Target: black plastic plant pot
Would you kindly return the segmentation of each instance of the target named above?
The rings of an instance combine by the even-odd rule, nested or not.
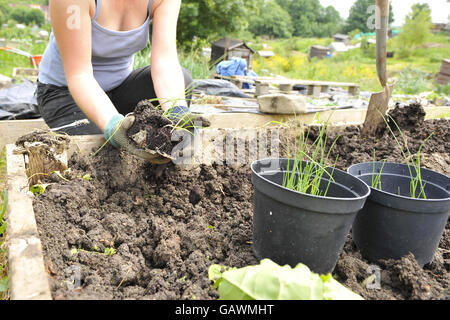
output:
[[[381,170],[381,190],[374,188],[364,207],[355,219],[352,231],[353,240],[364,258],[373,262],[382,259],[399,259],[406,255],[413,253],[418,263],[422,267],[431,261],[438,246],[449,217],[450,207],[450,178],[431,170],[421,168],[421,176],[426,198],[417,198],[419,192],[416,192],[416,198],[411,197],[410,184],[411,176],[416,177],[416,169],[403,164],[391,163],[371,162],[356,164],[348,168],[348,172],[371,186],[372,180]]]
[[[329,186],[326,196],[315,196],[305,193],[297,192],[282,186],[283,182],[283,175],[293,166],[294,160],[284,159],[265,159],[253,162],[251,166],[252,172],[252,182],[255,188],[254,201],[253,234],[253,251],[258,259],[268,258],[281,265],[288,264],[294,268],[299,262],[306,265],[314,272],[324,274],[332,272],[345,243],[346,239],[356,215],[363,207],[366,200],[370,193],[370,188],[360,180],[343,171],[336,169],[326,169],[334,179],[325,174],[321,180],[320,189],[325,190]]]

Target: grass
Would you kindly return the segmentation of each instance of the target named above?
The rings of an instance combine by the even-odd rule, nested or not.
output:
[[[190,71],[191,75],[193,79],[206,79],[211,78],[215,71],[215,64],[210,65],[209,57],[205,57],[199,49],[192,48],[191,50],[180,50],[178,54],[179,61],[181,66]],[[150,65],[150,55],[151,47],[149,43],[145,49],[139,52],[135,56],[133,68],[136,69]]]
[[[6,228],[6,223],[4,223],[4,216],[6,208],[6,203],[7,199],[6,192],[6,155],[4,149],[0,153],[0,213],[0,300],[8,299],[8,290],[7,292],[8,284],[8,266],[6,245],[5,242],[6,234],[3,229]]]
[[[44,52],[47,45],[47,41],[43,41],[39,42],[33,31],[28,28],[22,31],[15,28],[5,28],[0,31],[0,38],[11,39],[15,38],[23,40],[21,44],[12,46],[10,46],[24,51],[33,55],[42,55]],[[0,51],[0,74],[10,77],[12,77],[14,67],[29,68],[33,68],[33,66],[29,60],[29,58],[25,56],[5,51]]]
[[[259,76],[280,75],[291,78],[326,81],[355,82],[360,84],[362,90],[373,91],[381,91],[376,71],[375,56],[371,51],[358,48],[334,55],[327,59],[307,61],[310,46],[316,44],[327,45],[333,41],[329,39],[306,39],[294,38],[286,40],[256,40],[252,42],[254,50],[272,50],[276,55],[269,58],[265,58],[255,55],[253,63],[254,70]],[[440,70],[442,59],[447,58],[450,47],[450,36],[438,34],[431,36],[428,42],[439,45],[435,46],[426,45],[410,49],[409,56],[404,57],[398,54],[400,46],[396,37],[389,40],[388,51],[394,50],[396,54],[393,59],[388,59],[388,74],[390,78],[397,78],[398,82],[393,93],[402,94],[416,94],[426,91],[439,90],[430,78]],[[263,43],[267,45],[264,49]]]

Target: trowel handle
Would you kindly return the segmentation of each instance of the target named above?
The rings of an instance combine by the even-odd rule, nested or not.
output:
[[[377,72],[380,82],[383,87],[387,87],[386,57],[387,59],[387,39],[389,23],[389,0],[376,0],[377,9],[376,12],[377,15],[376,20],[376,58]]]

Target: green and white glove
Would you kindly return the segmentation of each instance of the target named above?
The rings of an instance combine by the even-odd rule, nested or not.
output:
[[[156,164],[163,164],[167,163],[171,161],[171,159],[162,156],[155,152],[149,150],[145,150],[140,148],[127,136],[127,131],[133,124],[136,118],[132,115],[127,115],[125,118],[122,114],[117,114],[109,121],[105,129],[104,133],[105,139],[111,143],[115,147],[137,156],[150,162]]]

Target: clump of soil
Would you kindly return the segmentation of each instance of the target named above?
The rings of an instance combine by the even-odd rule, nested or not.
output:
[[[68,180],[52,184],[43,195],[34,198],[33,204],[54,299],[217,299],[217,294],[208,278],[208,266],[216,263],[236,267],[257,264],[252,248],[253,187],[251,183],[249,166],[236,167],[217,165],[203,165],[185,170],[170,164],[163,168],[151,165],[137,158],[120,152],[108,146],[92,159],[75,154],[69,164],[71,171],[67,176]],[[367,299],[450,299],[449,284],[450,256],[450,228],[448,224],[433,262],[421,269],[410,255],[398,261],[377,261],[381,278],[380,288],[367,289],[367,285],[372,283],[373,265],[361,257],[349,234],[346,244],[334,272],[339,281]],[[333,159],[338,158],[338,168],[345,169],[355,162],[372,161],[373,149],[377,150],[376,158],[402,162],[401,156],[388,132],[380,138],[361,140],[358,127],[349,127],[342,133],[332,154]],[[413,151],[431,133],[435,134],[424,148],[424,158],[440,159],[442,166],[437,166],[435,162],[426,162],[438,172],[447,173],[449,147],[449,121],[424,121],[420,127],[402,128]],[[81,178],[88,173],[92,176],[90,180]],[[112,249],[116,252],[111,255],[104,254]]]
[[[441,245],[436,254],[433,262],[422,269],[417,263],[412,254],[404,257],[400,260],[383,260],[379,261],[375,264],[367,262],[360,254],[349,235],[349,238],[340,257],[335,268],[334,272],[338,280],[353,291],[357,292],[366,299],[375,299],[392,300],[396,299],[407,300],[426,300],[437,299],[448,300],[450,296],[449,281],[450,259],[443,257],[443,252],[448,252],[448,249],[443,249]],[[448,225],[444,237],[448,237]],[[371,274],[373,278],[370,280]]]
[[[16,142],[16,146],[24,147],[26,143],[31,143],[40,142],[48,146],[48,147],[52,147],[56,149],[65,149],[70,142],[70,138],[65,135],[54,133],[44,130],[35,130],[19,138]]]
[[[393,131],[397,130],[397,126],[405,130],[410,130],[414,128],[423,124],[425,120],[426,113],[423,108],[419,103],[415,103],[407,106],[402,105],[397,103],[396,108],[390,111],[386,120]],[[381,127],[385,127],[384,125]]]
[[[137,142],[142,148],[158,152],[162,154],[170,155],[174,145],[171,140],[172,122],[167,117],[163,116],[163,110],[160,108],[155,108],[149,100],[144,100],[138,103],[133,113],[135,117],[135,122],[128,131],[127,134],[130,138]]]

